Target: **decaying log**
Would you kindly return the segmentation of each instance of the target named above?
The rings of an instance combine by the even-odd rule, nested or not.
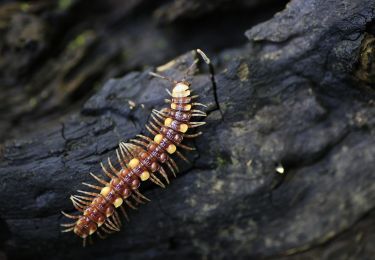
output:
[[[162,107],[169,83],[152,77],[147,73],[155,69],[168,76],[178,79],[195,57],[194,52],[187,52],[165,65],[127,73],[122,77],[110,79],[83,103],[75,106],[62,117],[36,127],[29,125],[29,131],[6,141],[1,145],[0,171],[0,237],[4,253],[11,258],[81,259],[88,256],[93,259],[163,259],[167,258],[238,259],[340,259],[367,259],[373,258],[375,187],[375,144],[374,131],[375,121],[373,68],[374,64],[373,23],[375,18],[374,3],[370,0],[293,0],[274,17],[247,30],[245,34],[249,42],[243,46],[224,50],[213,56],[214,75],[202,63],[193,78],[192,89],[202,97],[201,102],[208,104],[207,125],[202,128],[204,134],[191,143],[198,149],[188,155],[193,164],[180,163],[182,171],[165,190],[146,184],[143,191],[152,201],[134,211],[129,211],[130,219],[121,232],[82,250],[79,239],[70,234],[61,234],[59,224],[63,221],[59,210],[74,211],[68,197],[85,182],[90,181],[89,172],[100,173],[100,165],[108,156],[114,158],[118,143],[144,131],[151,109]],[[162,7],[159,16],[172,5]]]

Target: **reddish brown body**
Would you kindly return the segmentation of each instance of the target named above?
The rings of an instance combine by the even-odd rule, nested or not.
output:
[[[166,166],[174,174],[178,171],[178,167],[170,155],[175,154],[183,159],[188,160],[177,150],[178,146],[184,149],[193,150],[181,143],[185,137],[196,137],[202,133],[189,135],[185,134],[187,130],[204,124],[204,122],[190,122],[191,118],[197,116],[206,116],[204,112],[192,108],[201,104],[192,102],[198,96],[190,96],[189,82],[181,81],[174,84],[171,95],[170,108],[165,108],[160,111],[154,110],[152,116],[153,120],[146,127],[154,137],[152,138],[139,134],[136,139],[132,139],[129,143],[121,143],[119,148],[116,152],[121,169],[116,169],[108,158],[109,170],[102,165],[104,173],[109,177],[109,182],[92,174],[95,179],[104,186],[98,186],[90,184],[84,184],[100,192],[78,191],[85,196],[77,195],[71,197],[74,207],[82,213],[78,215],[63,214],[69,218],[75,219],[75,223],[63,224],[67,229],[63,232],[72,231],[84,240],[95,232],[102,237],[106,233],[112,233],[120,230],[121,223],[116,208],[120,208],[127,218],[123,202],[132,208],[148,199],[140,193],[138,189],[142,181],[150,180],[160,186],[164,187],[164,183],[159,179],[160,175],[169,183],[168,175],[162,166]]]

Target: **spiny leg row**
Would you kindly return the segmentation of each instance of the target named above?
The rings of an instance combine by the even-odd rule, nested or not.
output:
[[[84,212],[86,208],[90,206],[95,198],[102,195],[102,191],[110,185],[110,183],[92,173],[89,174],[101,184],[106,186],[103,188],[94,184],[82,183],[91,188],[101,191],[100,193],[88,192],[79,190],[78,192],[87,196],[77,195],[71,196],[71,200],[75,208],[80,212]],[[131,143],[120,143],[120,151],[116,150],[118,161],[122,169],[129,167],[134,159],[141,151],[146,151],[140,147]],[[120,223],[117,212],[109,217],[100,228],[102,230],[106,233],[112,233],[120,230]],[[101,162],[101,166],[106,176],[112,180],[113,178],[120,177],[120,171],[114,167],[110,159],[108,157],[108,163],[110,170],[108,170]],[[149,142],[148,143],[135,139],[130,140],[146,147],[154,141],[148,137],[140,135],[138,137]],[[137,196],[133,194],[130,196],[138,203],[143,203],[142,199],[149,200],[141,194],[140,194],[138,190],[134,190],[134,192]],[[174,175],[178,168],[173,159],[169,157],[166,163]],[[163,183],[156,176],[152,174],[149,179],[160,186],[165,187]],[[61,225],[68,228],[62,232],[72,231],[75,228],[76,222]],[[158,170],[168,183],[169,183],[167,175],[162,167]],[[79,219],[79,216],[70,215],[63,213],[64,215],[73,219]],[[136,208],[129,200],[125,200],[127,205],[132,208]],[[127,219],[127,216],[125,210],[121,205],[121,209]],[[99,237],[103,237],[99,230],[98,232]],[[128,165],[124,162],[128,162]],[[86,242],[84,237],[84,243]]]
[[[98,197],[104,197],[103,192],[106,192],[110,183],[92,173],[89,174],[101,184],[105,186],[103,187],[86,183],[83,184],[93,189],[101,191],[100,193],[90,192],[78,190],[78,192],[83,194],[86,196],[76,195],[71,196],[71,200],[74,206],[78,211],[83,212],[89,207],[92,206],[93,200]],[[129,159],[135,156],[135,151],[141,149],[137,146],[132,144],[121,143],[120,150],[116,150],[117,157],[122,169],[128,168],[133,162]],[[120,230],[120,222],[117,212],[105,219],[104,225],[101,225],[100,229],[107,233],[112,233]],[[108,159],[109,170],[101,163],[102,169],[106,176],[112,180],[117,177],[121,178],[121,172],[114,167],[110,159]],[[136,204],[140,204],[149,199],[140,193],[137,189],[133,189],[133,193],[129,196],[134,200]],[[73,231],[78,221],[73,222],[75,223],[62,224],[62,226],[68,228],[62,232],[65,232]],[[149,179],[164,188],[164,184],[155,176]],[[136,206],[129,199],[125,199],[125,203],[131,208],[136,209]],[[63,213],[66,216],[72,219],[79,220],[80,216],[71,215]],[[116,206],[122,203],[122,199],[119,198],[114,201],[114,205]],[[121,207],[120,208],[126,219],[127,215],[125,209],[122,204]],[[163,175],[167,178],[164,171],[160,170]],[[103,237],[99,231],[98,236]],[[125,163],[128,162],[128,165]]]
[[[117,170],[108,157],[108,163],[110,170],[107,170],[101,162],[101,164],[104,174],[112,180],[117,177],[121,177],[121,172],[123,169],[132,168],[132,163],[135,159],[139,165],[138,157],[140,153],[145,152],[151,144],[158,145],[155,141],[148,137],[143,135],[138,135],[137,138],[129,140],[132,143],[120,143],[120,150],[116,150],[118,161],[121,166],[122,170]],[[70,196],[74,206],[78,211],[84,212],[92,204],[94,199],[98,196],[103,196],[103,191],[112,184],[90,173],[94,179],[105,186],[104,188],[95,185],[84,183],[86,186],[100,191],[100,193],[81,191],[77,191],[87,196],[78,195]],[[150,121],[150,126],[146,125],[147,129],[156,137],[162,131],[156,125],[162,128],[168,125],[172,119],[168,117],[168,109],[164,109],[160,111],[154,109],[151,117],[154,122]],[[118,214],[115,210],[114,213],[106,218],[104,224],[99,226],[100,230],[96,230],[100,238],[104,236],[99,232],[102,230],[106,233],[112,233],[120,230],[121,224]],[[205,124],[205,122],[191,122],[189,121],[183,134],[183,137],[192,138],[200,135],[201,132],[194,134],[184,134],[188,128],[194,128]],[[202,106],[206,106],[200,103],[192,103],[187,105],[191,117],[207,116],[205,112],[195,109],[190,109],[191,105]],[[153,173],[153,170],[151,174],[148,173],[144,176],[140,175],[141,179],[145,180],[149,179],[161,187],[166,187]],[[175,176],[178,171],[177,163],[169,156],[165,163],[173,174]],[[144,203],[142,199],[149,200],[139,192],[136,188],[130,196],[137,204]],[[127,218],[126,212],[122,204],[123,200],[118,197],[113,203],[117,208],[119,205],[125,217]],[[161,165],[157,172],[169,183],[168,176]],[[61,225],[68,228],[62,232],[72,231],[75,227],[77,222]],[[177,141],[176,145],[184,149],[193,150],[194,148],[183,145]],[[174,148],[174,152],[185,161],[189,161],[181,153]],[[126,197],[125,202],[130,208],[136,208]],[[66,216],[73,219],[80,219],[80,216],[76,216],[63,213]],[[175,109],[177,105],[170,100],[172,109]],[[159,121],[164,119],[164,124]],[[86,237],[84,237],[84,243],[86,243]],[[195,98],[196,96],[191,97]]]

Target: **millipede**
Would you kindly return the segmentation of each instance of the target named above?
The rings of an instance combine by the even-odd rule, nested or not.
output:
[[[199,60],[195,59],[187,69],[182,79],[178,81],[152,72],[148,73],[152,76],[167,80],[172,83],[172,91],[165,89],[171,98],[165,100],[170,106],[159,110],[153,109],[150,120],[145,126],[151,135],[144,135],[140,134],[126,142],[121,142],[116,150],[116,156],[120,169],[115,168],[109,157],[107,161],[108,167],[100,163],[103,173],[103,178],[91,173],[90,174],[99,184],[81,183],[91,189],[91,191],[77,190],[79,194],[70,196],[71,201],[78,214],[69,214],[62,211],[62,214],[74,222],[61,224],[63,228],[62,232],[73,232],[83,240],[84,247],[88,238],[91,243],[91,237],[95,232],[101,239],[110,234],[120,231],[121,225],[119,210],[127,221],[129,219],[125,207],[136,209],[138,205],[150,200],[139,191],[141,182],[150,181],[163,188],[170,182],[168,176],[171,172],[175,177],[179,169],[172,156],[176,155],[184,161],[189,162],[187,158],[180,152],[178,148],[190,151],[195,148],[182,144],[183,138],[194,138],[202,134],[202,132],[188,134],[187,130],[196,128],[206,123],[202,121],[191,121],[195,117],[205,117],[206,113],[196,107],[206,107],[206,105],[196,102],[198,95],[192,95],[191,84],[187,79],[187,77]],[[211,65],[209,59],[200,49],[195,50],[209,66]]]

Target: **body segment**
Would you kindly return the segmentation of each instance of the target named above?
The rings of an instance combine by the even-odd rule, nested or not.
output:
[[[86,238],[95,233],[101,237],[120,230],[121,223],[117,209],[118,207],[127,218],[125,207],[135,208],[140,204],[145,203],[148,199],[138,191],[142,181],[150,181],[164,188],[165,184],[160,178],[169,183],[168,173],[164,168],[175,175],[179,168],[171,156],[176,155],[187,160],[178,150],[179,148],[190,150],[194,149],[182,144],[184,137],[196,137],[201,133],[186,135],[187,130],[204,124],[204,122],[191,122],[191,118],[206,116],[204,112],[193,108],[202,104],[192,102],[198,96],[191,96],[190,83],[184,80],[174,83],[168,102],[170,106],[159,111],[153,110],[152,119],[146,126],[152,136],[139,135],[127,143],[121,143],[116,151],[118,163],[121,169],[116,169],[108,158],[108,168],[101,164],[104,173],[108,180],[98,177],[91,173],[94,179],[99,182],[100,186],[82,183],[96,191],[78,191],[81,195],[70,196],[74,207],[81,213],[77,215],[63,214],[75,222],[61,225],[67,228],[63,232],[72,231],[86,242]]]

